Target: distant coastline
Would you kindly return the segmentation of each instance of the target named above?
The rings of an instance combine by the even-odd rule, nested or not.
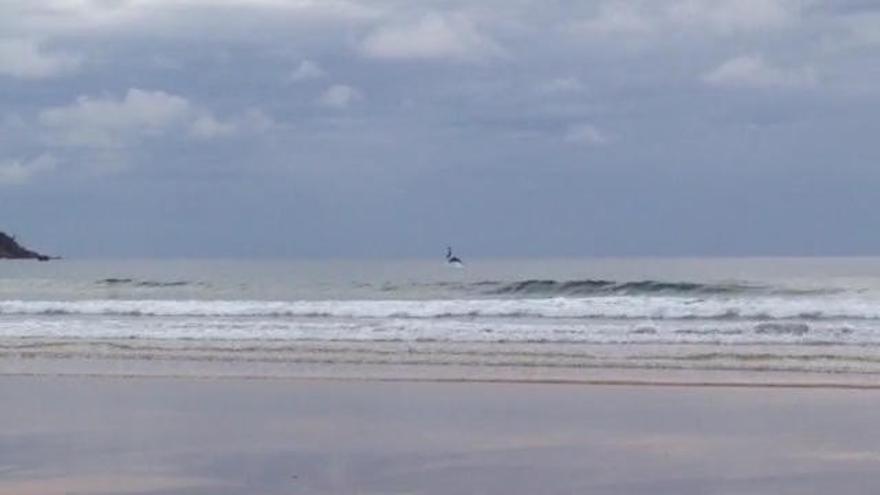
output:
[[[39,261],[48,261],[54,258],[25,248],[18,243],[14,237],[9,235],[4,232],[0,232],[0,259],[35,259]]]

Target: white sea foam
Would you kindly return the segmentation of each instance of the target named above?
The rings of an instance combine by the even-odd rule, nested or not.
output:
[[[880,319],[880,300],[855,296],[729,298],[642,297],[610,296],[583,298],[420,300],[247,301],[167,300],[0,301],[0,315],[62,315],[235,317],[389,318],[458,318],[469,317],[601,319],[808,319],[869,320]]]
[[[692,344],[697,343],[742,344],[746,343],[861,344],[880,343],[878,307],[865,300],[823,297],[813,299],[757,298],[712,299],[655,297],[603,297],[591,298],[395,301],[195,301],[141,300],[41,301],[0,301],[0,337],[119,338],[213,340],[236,339],[277,340],[491,342],[544,342]]]
[[[176,359],[195,351],[203,359],[264,359],[263,352],[274,345],[292,349],[288,354],[271,356],[272,361],[360,363],[362,350],[380,349],[367,359],[440,364],[464,359],[476,364],[537,366],[688,367],[703,369],[798,369],[835,372],[852,369],[880,374],[876,351],[880,343],[880,261],[875,279],[836,279],[798,264],[796,272],[819,273],[807,281],[742,276],[738,260],[734,269],[704,277],[721,265],[712,261],[693,278],[672,269],[655,274],[653,261],[633,275],[631,261],[602,275],[605,261],[589,270],[564,262],[555,271],[545,261],[525,273],[521,263],[507,263],[493,273],[432,271],[425,267],[347,264],[289,265],[282,263],[257,264],[133,263],[82,265],[8,265],[23,273],[0,280],[0,356],[63,356],[72,345],[80,357],[116,355],[120,347],[107,341],[138,348],[121,359]],[[344,357],[327,354],[326,349],[342,346]],[[243,356],[238,347],[254,348],[257,355]],[[533,355],[513,358],[526,346]],[[589,347],[589,351],[572,356],[572,349]],[[218,346],[229,346],[225,352],[213,351]]]

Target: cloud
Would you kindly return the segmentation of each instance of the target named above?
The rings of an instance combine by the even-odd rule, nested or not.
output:
[[[234,134],[237,130],[237,126],[233,123],[220,121],[210,114],[206,114],[195,119],[190,126],[191,135],[199,139],[212,139],[218,137],[228,136]]]
[[[354,102],[365,99],[361,91],[351,86],[340,84],[336,84],[326,89],[318,98],[318,103],[327,107],[339,109],[343,109],[348,107]]]
[[[251,132],[261,133],[269,130],[276,126],[276,123],[274,119],[260,110],[255,108],[251,108],[246,111],[240,116],[234,118],[233,121],[239,129],[246,129]]]
[[[230,136],[247,132],[256,133],[262,133],[275,126],[275,121],[258,109],[249,109],[241,115],[233,117],[227,120],[219,120],[209,113],[205,113],[196,118],[190,125],[190,135],[197,139],[206,140]]]
[[[0,161],[0,186],[20,185],[28,182],[36,176],[53,170],[58,162],[51,154],[43,154],[31,160],[14,160]]]
[[[726,33],[772,29],[784,27],[793,23],[799,13],[799,3],[788,0],[683,0],[672,3],[666,13],[669,20],[678,25],[719,32]]]
[[[316,63],[310,60],[303,60],[290,74],[288,77],[288,81],[293,82],[300,82],[308,80],[320,78],[326,75],[326,72]]]
[[[565,142],[591,146],[599,146],[609,143],[610,139],[607,135],[592,124],[584,123],[580,123],[569,126],[565,133],[563,138]]]
[[[718,87],[743,88],[799,88],[816,86],[817,81],[814,71],[810,68],[797,69],[776,67],[767,63],[761,55],[744,55],[732,59],[725,62],[718,67],[704,74],[701,79],[707,84]]]
[[[259,18],[270,22],[279,21],[272,28],[290,27],[291,23],[360,22],[371,20],[381,16],[383,11],[364,2],[343,0],[102,0],[46,0],[39,2],[0,2],[0,30],[12,33],[51,36],[103,32],[154,32],[158,27],[164,35],[187,37],[194,35],[243,33],[240,29],[242,22]],[[246,33],[254,34],[249,28]],[[261,27],[268,27],[265,22]]]
[[[123,146],[129,139],[159,134],[192,118],[194,110],[189,101],[185,98],[160,91],[149,91],[133,88],[128,90],[124,98],[118,100],[111,97],[95,98],[81,95],[72,105],[47,109],[40,113],[39,120],[46,127],[51,130],[59,141],[66,145],[109,148]]]
[[[656,19],[652,19],[650,15],[638,7],[635,3],[625,2],[607,2],[600,5],[596,15],[590,18],[575,23],[573,27],[578,31],[599,35],[618,34],[642,34],[654,31]]]
[[[538,86],[538,90],[543,93],[575,93],[583,91],[587,88],[578,78],[572,77],[568,77],[564,78],[557,78],[546,81],[542,83]]]
[[[175,58],[162,54],[156,54],[151,56],[148,62],[149,66],[160,70],[179,71],[185,69],[185,64],[181,61]]]
[[[130,88],[122,99],[109,96],[100,97],[80,96],[73,104],[47,109],[40,113],[39,121],[50,133],[54,144],[95,148],[119,148],[134,144],[146,138],[167,135],[175,131],[202,140],[224,137],[243,132],[262,132],[273,126],[275,122],[257,109],[250,109],[243,114],[224,120],[218,119],[208,110],[192,104],[187,98],[161,91],[153,91]]]
[[[823,42],[825,47],[834,51],[841,50],[856,49],[876,46],[880,44],[880,11],[874,12],[870,11],[865,13],[855,14],[846,16],[841,22],[841,29],[836,32],[826,34]]]
[[[782,28],[794,24],[800,13],[800,3],[794,0],[668,0],[632,1],[612,0],[600,4],[594,16],[576,22],[571,26],[574,31],[594,35],[664,35],[685,31],[727,35],[738,33]]]
[[[36,41],[25,39],[0,39],[0,74],[25,79],[40,79],[53,77],[73,72],[81,65],[81,56],[59,52],[46,52]]]
[[[465,61],[474,61],[503,55],[504,51],[492,39],[478,31],[471,20],[462,14],[446,14],[428,13],[412,24],[384,26],[373,31],[360,44],[360,51],[368,57],[383,59],[445,59]]]

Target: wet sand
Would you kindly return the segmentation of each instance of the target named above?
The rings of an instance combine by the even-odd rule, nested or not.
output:
[[[255,494],[326,493],[505,494],[509,493],[674,494],[864,494],[880,486],[880,428],[876,428],[880,391],[868,389],[602,385],[530,383],[466,383],[283,379],[223,379],[54,376],[0,376],[0,494]]]

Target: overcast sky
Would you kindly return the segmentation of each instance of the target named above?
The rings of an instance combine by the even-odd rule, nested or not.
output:
[[[469,256],[880,254],[880,3],[873,0],[648,0],[637,1],[469,0],[0,0],[0,226],[37,249],[73,257],[133,256],[350,257],[442,256],[447,242]]]

